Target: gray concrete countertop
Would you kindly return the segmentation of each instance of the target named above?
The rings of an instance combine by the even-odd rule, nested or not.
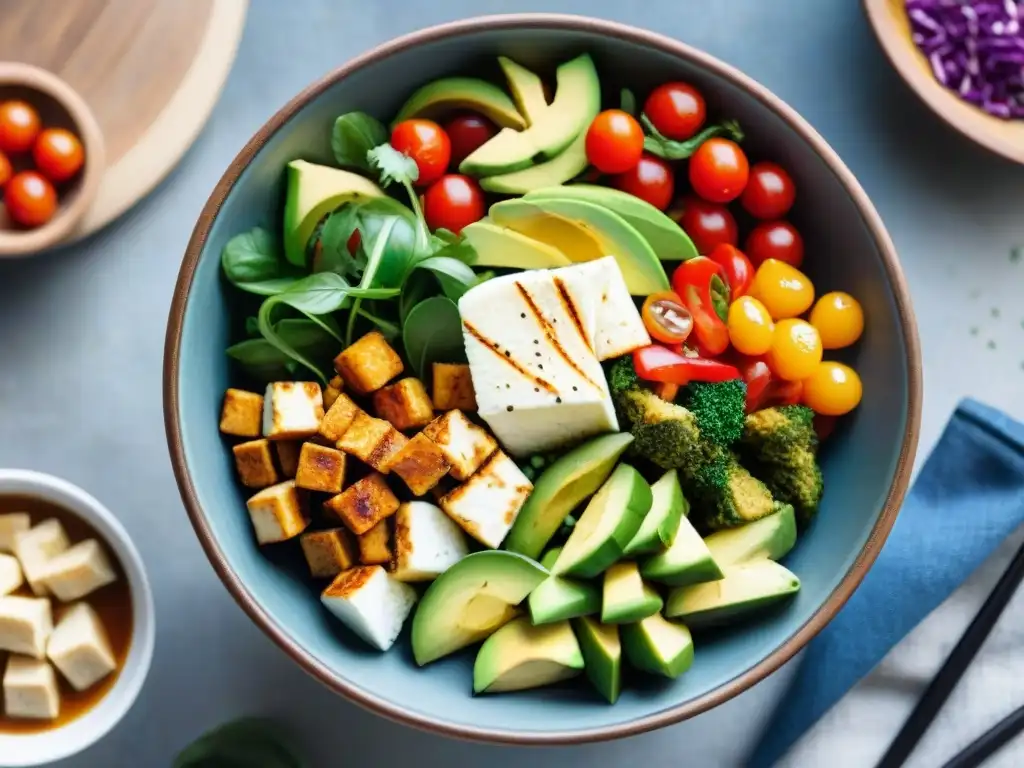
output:
[[[382,0],[310,0],[285,3],[253,0],[237,62],[206,130],[168,181],[121,220],[80,245],[31,261],[0,264],[0,466],[27,467],[60,474],[97,495],[124,521],[147,562],[155,591],[159,629],[153,671],[135,709],[110,737],[64,766],[159,768],[202,730],[246,713],[287,719],[307,748],[312,765],[512,766],[527,758],[536,767],[569,765],[737,766],[785,684],[786,671],[698,720],[619,743],[528,752],[455,742],[393,725],[339,699],[297,669],[235,606],[203,556],[182,508],[167,457],[161,403],[162,356],[166,316],[179,263],[196,216],[223,169],[262,122],[311,80],[385,39],[431,24],[482,13],[539,10],[597,15],[650,28],[708,50],[763,82],[808,118],[848,163],[878,207],[899,249],[913,292],[923,339],[926,392],[922,455],[930,448],[959,397],[970,394],[1024,417],[1024,310],[1016,299],[1024,269],[1008,255],[1024,238],[1020,209],[1024,172],[961,139],[919,104],[883,59],[855,0],[653,0],[628,4],[593,0],[550,0],[546,3]]]

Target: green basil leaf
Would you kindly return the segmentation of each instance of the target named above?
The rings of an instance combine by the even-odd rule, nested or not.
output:
[[[406,355],[416,374],[422,379],[429,373],[432,362],[447,362],[452,363],[465,362],[466,358],[461,318],[456,303],[447,297],[435,296],[418,303],[409,313],[403,327],[403,343]]]
[[[640,114],[640,121],[649,134],[644,140],[644,148],[649,152],[667,160],[677,160],[689,158],[705,141],[716,136],[724,135],[737,142],[741,142],[744,138],[744,134],[738,122],[734,120],[726,120],[719,124],[708,126],[699,133],[686,141],[680,142],[669,139],[661,134],[645,114]]]
[[[221,259],[223,272],[230,282],[242,290],[259,295],[269,296],[286,290],[300,278],[301,274],[285,261],[277,240],[265,229],[257,227],[247,232],[232,237],[224,247]]]
[[[217,727],[203,735],[175,757],[173,768],[305,768],[306,764],[277,723],[261,718],[247,718]]]
[[[399,221],[398,217],[392,217],[383,223],[373,239],[364,273],[360,282],[359,287],[364,289],[373,287],[375,278],[381,266],[391,235]],[[395,252],[393,248],[391,253],[394,257]]]
[[[294,371],[291,358],[264,338],[254,338],[242,341],[228,348],[225,353],[238,363],[245,373],[257,381],[266,382],[290,378]],[[319,369],[320,362],[327,363],[336,355],[341,345],[338,339],[311,320],[299,318],[286,318],[277,323],[275,329],[280,338],[294,349],[313,360]]]
[[[437,279],[446,297],[455,302],[472,287],[477,283],[476,273],[466,264],[458,259],[447,256],[431,256],[417,263],[415,268],[430,271]]]
[[[436,295],[439,289],[437,281],[427,271],[413,271],[405,282],[399,301],[399,319],[402,326],[407,323],[409,313],[417,304],[431,296]]]
[[[620,109],[625,112],[635,117],[637,113],[637,103],[636,98],[632,91],[627,88],[622,88],[620,94]]]
[[[365,113],[356,111],[341,115],[335,121],[332,132],[331,145],[335,160],[339,165],[369,171],[368,152],[373,148],[388,141],[388,132],[384,125],[375,118]]]

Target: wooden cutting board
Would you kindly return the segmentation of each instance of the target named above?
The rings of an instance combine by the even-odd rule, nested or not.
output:
[[[102,227],[141,199],[170,171],[195,139],[211,113],[234,60],[247,12],[247,0],[0,0],[0,59],[25,62],[52,71],[77,90],[95,114],[106,143],[107,167],[94,203],[70,239],[78,239]]]

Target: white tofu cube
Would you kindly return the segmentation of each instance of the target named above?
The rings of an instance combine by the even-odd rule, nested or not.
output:
[[[310,521],[305,512],[303,502],[294,480],[289,480],[259,491],[247,501],[248,512],[259,544],[275,543],[287,540],[299,535],[305,530]]]
[[[511,458],[499,450],[472,478],[440,499],[441,508],[472,537],[486,546],[495,549],[499,547],[513,524],[522,506],[533,489],[533,485]]]
[[[60,700],[56,675],[52,667],[48,662],[19,656],[11,656],[8,660],[3,680],[4,710],[7,716],[13,718],[48,720],[56,719],[60,712]]]
[[[45,658],[46,644],[53,629],[50,599],[13,596],[0,597],[0,649],[40,659]]]
[[[451,410],[435,419],[423,429],[423,434],[438,446],[451,466],[450,475],[459,481],[468,479],[498,448],[496,440],[482,428],[470,421],[462,411]]]
[[[48,591],[62,601],[70,602],[81,598],[100,588],[116,581],[117,575],[102,545],[96,539],[90,539],[81,542],[54,557],[49,561],[40,577],[43,584]]]
[[[421,501],[403,503],[396,512],[394,527],[394,565],[391,576],[401,581],[408,582],[431,581],[468,554],[468,544],[460,527],[439,508],[433,504]]]
[[[87,603],[79,602],[68,608],[55,627],[47,645],[47,657],[76,690],[83,691],[91,687],[116,669],[117,663],[105,630],[98,615]]]
[[[0,596],[11,594],[20,587],[24,583],[22,571],[17,558],[11,555],[0,554]]]
[[[41,576],[45,573],[49,560],[68,549],[70,542],[60,522],[55,519],[48,519],[27,530],[15,535],[15,553],[20,562],[25,579],[29,584],[34,594],[41,596],[48,594],[46,588],[42,583]]]
[[[314,382],[274,382],[267,385],[264,397],[264,403],[262,432],[264,437],[275,440],[288,440],[309,438],[318,432],[320,423],[324,416],[323,397],[320,385]]]
[[[417,594],[412,587],[391,577],[380,565],[356,567],[343,572],[322,592],[321,601],[325,608],[357,635],[379,650],[386,651],[391,648],[398,636],[417,599]]]
[[[0,515],[0,553],[8,553],[13,554],[15,551],[15,539],[17,534],[28,530],[31,526],[30,521],[30,517],[28,513],[10,513],[8,514]]]

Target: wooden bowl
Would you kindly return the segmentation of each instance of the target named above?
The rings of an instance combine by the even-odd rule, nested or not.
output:
[[[963,100],[936,80],[927,59],[912,41],[910,22],[906,13],[904,0],[863,0],[865,11],[872,27],[887,57],[901,76],[932,111],[965,136],[990,150],[1018,163],[1024,163],[1024,119],[1006,120],[998,118]]]
[[[102,133],[94,116],[82,98],[64,81],[48,71],[26,64],[14,62],[0,62],[0,102],[10,99],[24,100],[38,109],[44,127],[64,128],[73,132],[81,140],[85,154],[85,165],[73,179],[58,186],[58,210],[50,221],[37,228],[21,228],[11,222],[4,208],[0,207],[0,258],[34,255],[62,241],[73,232],[94,199],[105,167],[105,151]],[[16,171],[31,167],[31,159],[24,155],[10,157]]]

